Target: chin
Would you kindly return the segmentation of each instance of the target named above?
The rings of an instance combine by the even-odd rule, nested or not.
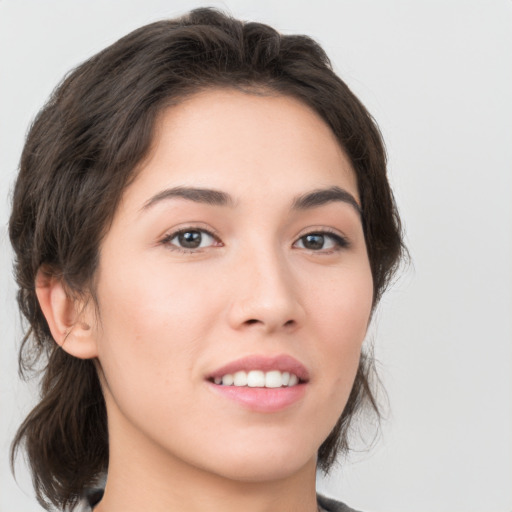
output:
[[[263,446],[258,442],[248,447],[231,444],[230,449],[219,456],[212,458],[221,464],[215,464],[216,468],[204,468],[228,479],[243,482],[256,482],[275,481],[289,477],[309,467],[314,473],[316,469],[317,449],[302,443],[286,446],[283,442],[277,446],[271,442]]]
[[[252,483],[259,483],[283,480],[288,478],[295,474],[305,470],[309,466],[316,469],[316,456],[312,459],[303,461],[299,464],[294,464],[287,461],[275,461],[271,459],[260,463],[255,463],[247,461],[239,461],[234,468],[233,466],[217,472],[223,477],[233,481]]]

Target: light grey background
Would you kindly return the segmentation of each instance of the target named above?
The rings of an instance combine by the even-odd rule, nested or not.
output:
[[[372,330],[383,379],[392,407],[373,451],[356,455],[328,479],[319,483],[320,489],[360,510],[379,512],[512,511],[512,207],[512,2],[508,0],[395,1],[385,0],[247,1],[107,0],[0,0],[0,359],[0,512],[38,512],[26,471],[21,466],[18,486],[11,476],[7,460],[8,446],[18,424],[34,400],[35,388],[17,382],[15,346],[21,335],[15,304],[7,230],[9,196],[27,127],[57,82],[69,69],[131,30],[153,20],[174,16],[199,5],[217,5],[242,18],[266,22],[286,33],[307,33],[319,41],[333,60],[334,66],[378,120],[387,143],[390,159],[390,174],[406,229],[413,265],[385,298]]]

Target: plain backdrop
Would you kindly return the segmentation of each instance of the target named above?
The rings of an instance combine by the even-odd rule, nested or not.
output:
[[[21,384],[16,374],[16,349],[21,337],[11,269],[12,255],[7,236],[10,194],[27,127],[54,87],[68,70],[131,30],[154,20],[179,15],[191,8],[204,5],[218,6],[241,18],[269,23],[284,33],[306,33],[321,43],[331,58],[335,69],[376,117],[388,146],[390,177],[405,225],[412,263],[384,300],[371,330],[382,379],[389,397],[390,411],[372,450],[355,454],[326,480],[320,479],[319,490],[364,511],[428,512],[512,511],[512,104],[512,0],[393,1],[389,0],[257,0],[198,1],[172,0],[0,0],[0,512],[39,512],[27,472],[20,463],[17,483],[8,467],[8,448],[17,426],[35,400],[36,386]]]

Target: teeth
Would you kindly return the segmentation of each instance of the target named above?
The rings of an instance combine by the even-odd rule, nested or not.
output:
[[[247,379],[248,381],[246,372],[242,371],[241,371],[234,373],[233,384],[236,386],[242,387],[247,385],[248,384]]]
[[[265,374],[264,375],[264,383],[265,387],[270,388],[278,388],[282,386],[283,385],[283,381],[282,377],[281,372],[277,371],[270,371]]]
[[[227,374],[221,377],[215,377],[214,382],[225,386],[250,387],[262,387],[270,388],[289,387],[297,385],[300,382],[297,376],[288,372],[273,371],[265,372],[258,370],[254,370],[247,372],[243,371],[239,371],[233,374]]]
[[[229,374],[222,376],[222,384],[225,385],[233,385],[234,381],[233,375]]]
[[[247,375],[247,385],[250,387],[264,387],[265,385],[265,373],[261,371],[250,371]]]

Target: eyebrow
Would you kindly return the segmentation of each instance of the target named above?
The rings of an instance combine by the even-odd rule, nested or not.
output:
[[[199,203],[215,206],[226,206],[233,207],[235,203],[234,199],[228,193],[217,190],[204,188],[180,186],[163,190],[149,199],[144,205],[142,209],[146,210],[158,203],[164,200],[175,198],[180,198]],[[362,215],[362,210],[354,196],[347,191],[337,186],[328,188],[315,190],[304,194],[293,199],[292,206],[292,210],[306,210],[318,207],[331,202],[341,202],[346,203],[353,207],[359,215]]]
[[[344,189],[337,186],[324,189],[318,189],[308,193],[301,195],[294,199],[292,206],[292,209],[301,210],[305,210],[321,206],[331,202],[343,202],[348,204],[354,208],[361,217],[362,213],[362,209],[353,195]]]
[[[163,200],[174,198],[181,198],[200,203],[216,206],[234,206],[234,201],[230,195],[221,191],[210,189],[191,187],[175,187],[173,188],[165,189],[149,199],[143,206],[143,210],[149,209],[150,207]]]

